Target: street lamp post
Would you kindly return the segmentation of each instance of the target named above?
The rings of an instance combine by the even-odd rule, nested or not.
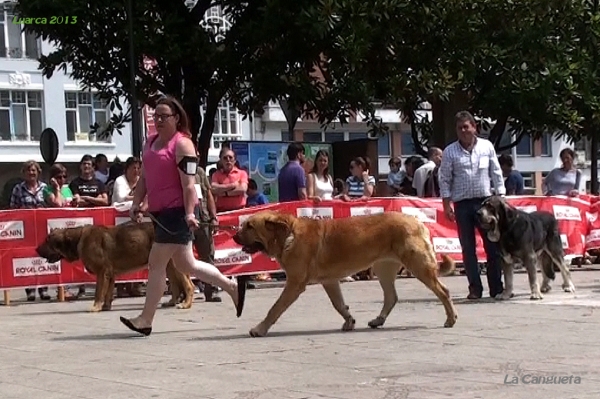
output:
[[[130,86],[128,99],[131,107],[131,114],[132,120],[131,124],[132,132],[132,152],[134,156],[139,157],[142,151],[142,135],[138,102],[136,96],[136,82],[135,84],[137,64],[135,55],[134,42],[133,3],[132,5],[133,0],[127,0],[128,27],[129,45],[129,60],[130,66],[129,70],[130,76]]]

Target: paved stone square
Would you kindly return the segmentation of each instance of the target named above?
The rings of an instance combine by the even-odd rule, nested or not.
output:
[[[549,398],[598,399],[600,395],[600,271],[573,272],[578,292],[574,295],[561,292],[559,275],[551,293],[541,302],[529,301],[526,274],[515,275],[517,298],[506,304],[484,299],[479,303],[468,303],[462,299],[466,294],[466,277],[460,276],[443,278],[455,298],[459,319],[454,329],[442,329],[445,318],[442,306],[418,280],[403,278],[396,281],[400,301],[383,330],[366,329],[366,323],[379,312],[382,300],[378,282],[355,282],[342,285],[345,297],[357,321],[357,331],[340,333],[342,321],[319,286],[311,286],[264,338],[250,338],[247,331],[263,317],[280,292],[280,288],[248,290],[247,306],[242,319],[235,318],[233,305],[227,297],[222,304],[196,301],[191,310],[159,309],[152,334],[149,338],[134,337],[118,321],[118,315],[135,316],[139,311],[144,298],[115,300],[113,312],[93,314],[86,312],[92,302],[16,304],[10,307],[0,307],[0,399],[37,397],[47,399],[125,399],[146,398],[169,399],[299,399],[303,398],[420,399],[460,398],[527,399]],[[523,384],[523,376],[572,376],[580,378],[580,384]],[[515,375],[520,382],[515,385],[506,385]],[[533,377],[524,377],[530,383]]]

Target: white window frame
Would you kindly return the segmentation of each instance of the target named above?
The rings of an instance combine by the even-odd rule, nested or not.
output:
[[[0,94],[5,92],[9,94],[10,106],[2,106],[0,101],[0,110],[9,111],[10,125],[10,142],[36,142],[40,140],[32,140],[31,121],[31,111],[39,111],[41,115],[42,131],[45,127],[44,100],[43,91],[39,90],[0,90]],[[15,131],[15,115],[13,106],[14,104],[25,105],[26,115],[26,140],[19,140]],[[29,93],[39,93],[41,100],[41,107],[30,107],[29,102]],[[25,96],[25,103],[16,103],[13,99],[15,92],[22,92]],[[39,134],[41,134],[40,130]]]
[[[536,189],[535,174],[535,172],[520,172],[523,178],[524,188],[527,189]]]
[[[553,141],[554,136],[553,135],[549,133],[545,133],[540,140],[540,156],[545,157],[552,157],[553,151]],[[543,141],[547,141],[548,154],[547,152],[546,155],[543,151]]]
[[[88,140],[92,139],[89,131],[80,131],[81,125],[79,107],[87,107],[92,109],[91,125],[96,124],[96,112],[105,111],[106,115],[106,122],[110,121],[111,114],[108,103],[105,108],[95,108],[94,97],[98,94],[93,91],[81,91],[65,90],[63,97],[65,109],[65,122],[66,124],[67,112],[75,112],[76,118],[76,131],[74,132],[75,140],[76,142],[78,135],[88,134]],[[80,104],[79,94],[83,93],[89,94],[91,97],[91,104]],[[76,104],[75,108],[69,107],[67,99],[67,94],[75,94]],[[95,140],[106,143],[112,143],[112,137],[110,134],[105,137],[101,138],[96,137]],[[67,139],[69,134],[67,131]]]
[[[515,145],[515,154],[519,157],[533,157],[534,155],[534,145],[535,143],[531,135],[527,134],[522,138],[522,142],[526,140],[529,140],[530,150],[528,154],[519,154],[518,151],[518,145]]]
[[[0,21],[4,34],[5,43],[0,43],[0,58],[7,58],[20,59],[27,58],[26,37],[27,34],[32,35],[34,34],[24,32],[25,25],[21,24],[18,25],[21,31],[21,48],[16,50],[13,55],[9,45],[8,24],[12,24],[12,20],[9,20],[9,13],[14,8],[14,4],[11,2],[3,2],[0,6],[0,11],[4,17],[4,21]],[[41,41],[36,37],[36,53],[35,57],[30,59],[38,59],[41,54]],[[6,53],[3,57],[2,53]]]
[[[215,116],[214,127],[211,142],[211,149],[217,150],[221,150],[221,143],[229,141],[235,141],[243,139],[241,117],[237,109],[233,108],[228,100],[222,100],[220,103]],[[222,112],[226,112],[227,117],[226,121],[227,131],[225,132],[222,131]],[[232,124],[232,116],[236,117],[233,122],[236,130],[234,133],[231,128]],[[204,106],[201,111],[204,115]]]

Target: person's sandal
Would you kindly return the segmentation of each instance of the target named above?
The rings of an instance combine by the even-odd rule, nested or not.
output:
[[[150,335],[152,331],[152,327],[139,328],[135,327],[131,321],[131,320],[121,316],[120,321],[127,327],[131,330],[145,336],[149,336]]]

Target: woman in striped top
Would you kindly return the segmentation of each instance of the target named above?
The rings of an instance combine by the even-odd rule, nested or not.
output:
[[[346,201],[361,200],[367,199],[373,196],[376,182],[374,177],[369,175],[370,160],[366,157],[358,157],[350,162],[350,168],[351,176],[346,179],[345,192],[341,199]]]

